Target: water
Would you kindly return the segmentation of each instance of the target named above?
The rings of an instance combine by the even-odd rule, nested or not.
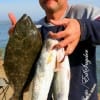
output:
[[[6,44],[8,40],[9,35],[8,34],[8,30],[10,26],[10,23],[8,22],[0,22],[0,48],[5,48]]]
[[[10,28],[10,23],[5,21],[6,22],[0,22],[0,50],[1,52],[2,50],[3,54],[0,54],[2,57],[3,59],[3,55],[4,53],[5,47],[9,37],[8,32],[9,26]],[[100,46],[97,46],[97,50],[96,55],[97,59],[96,57],[97,61],[96,59],[97,67],[97,76],[98,82],[99,92],[100,90]]]
[[[100,91],[100,46],[98,46],[96,50],[96,58],[97,70],[97,75],[98,83],[99,93]]]

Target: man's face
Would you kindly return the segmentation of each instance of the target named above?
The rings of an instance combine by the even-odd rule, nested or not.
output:
[[[68,0],[39,0],[39,2],[42,8],[46,11],[52,11],[50,12],[58,11],[56,10],[63,8],[61,7],[65,7],[64,6],[67,2],[66,1]]]

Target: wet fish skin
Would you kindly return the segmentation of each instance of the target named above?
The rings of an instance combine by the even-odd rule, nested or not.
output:
[[[32,21],[30,17],[25,14],[19,19],[20,20],[16,23],[13,34],[9,37],[9,40],[5,50],[7,51],[5,51],[4,62],[4,69],[9,81],[11,86],[12,86],[14,90],[14,94],[11,99],[12,100],[23,100],[21,99],[20,98],[20,97],[23,87],[25,84],[31,69],[33,64],[34,64],[35,60],[41,49],[42,45],[42,40],[40,32],[38,30],[35,25]]]
[[[53,83],[53,94],[54,100],[68,100],[69,95],[70,81],[70,67],[69,63],[68,56],[65,56],[63,61],[60,63],[59,62],[59,66],[61,69],[57,72],[55,72]]]
[[[39,60],[37,62],[37,68],[35,76],[33,79],[32,84],[32,100],[47,100],[48,95],[52,81],[53,81],[53,94],[54,100],[68,100],[67,97],[68,99],[69,91],[70,75],[70,68],[68,58],[68,56],[63,57],[65,56],[64,55],[63,53],[63,56],[62,53],[62,49],[63,49],[64,52],[64,48],[62,48],[61,48],[61,52],[57,52],[59,51],[56,49],[51,49],[52,47],[53,46],[59,42],[56,40],[51,39],[47,39],[45,42],[45,43],[42,49],[42,52],[41,52]],[[56,65],[58,65],[57,62],[57,57],[59,54],[60,53],[61,55],[60,56],[59,58],[61,59],[64,57],[63,61],[59,63],[59,66]],[[56,72],[55,71],[55,67],[60,67],[61,68],[60,71]]]
[[[50,49],[51,47],[57,43],[58,43],[58,41],[50,39],[47,39],[44,43],[40,56],[40,57],[37,62],[36,69],[37,67],[35,75],[32,81],[32,100],[47,100],[48,95],[50,88],[51,83],[53,79],[54,74],[54,70],[56,65],[55,61],[56,63],[56,57],[57,51],[55,49],[51,50]]]

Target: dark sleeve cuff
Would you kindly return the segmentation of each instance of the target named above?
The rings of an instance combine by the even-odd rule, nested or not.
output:
[[[89,34],[87,34],[86,24],[84,20],[78,19],[77,19],[80,24],[81,32],[80,41],[83,41],[89,38]]]

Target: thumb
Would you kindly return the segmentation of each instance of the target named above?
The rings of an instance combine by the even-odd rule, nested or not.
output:
[[[15,25],[17,21],[16,22],[16,18],[13,13],[8,13],[8,16],[11,22],[12,26],[14,26]]]

